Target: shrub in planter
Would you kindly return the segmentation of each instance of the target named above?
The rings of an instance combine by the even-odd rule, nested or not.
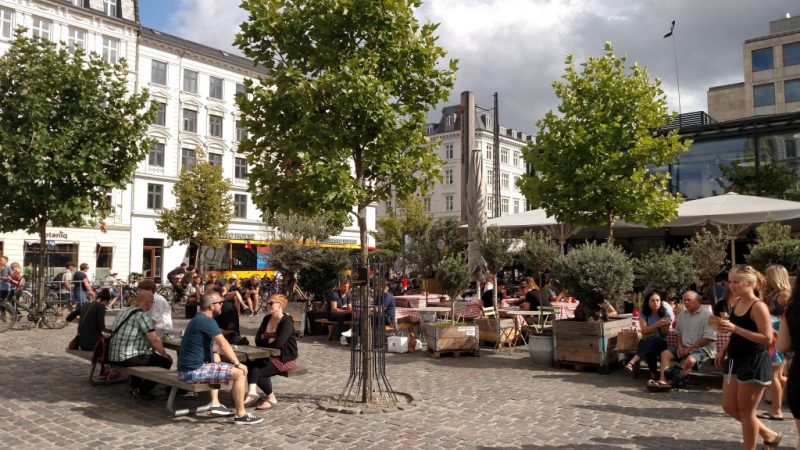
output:
[[[449,296],[451,301],[451,317],[455,322],[455,305],[456,297],[468,287],[470,282],[470,271],[466,259],[462,253],[457,255],[446,256],[440,261],[436,276],[439,289],[441,293]]]
[[[617,247],[609,243],[596,244],[592,243],[586,243],[572,250],[567,254],[558,258],[554,264],[552,270],[553,275],[561,282],[563,287],[581,301],[575,312],[575,320],[580,321],[606,321],[608,317],[602,305],[605,300],[613,301],[623,297],[625,292],[632,289],[634,279],[633,262],[630,257]]]
[[[769,265],[779,264],[784,266],[791,273],[795,273],[800,265],[800,240],[790,239],[780,240],[757,244],[751,247],[750,252],[747,258],[748,263],[757,269],[763,272]]]
[[[667,251],[662,248],[651,250],[645,257],[638,261],[637,272],[641,274],[648,286],[667,294],[668,298],[676,298],[683,292],[699,281],[698,271],[690,255],[680,251],[673,250]]]

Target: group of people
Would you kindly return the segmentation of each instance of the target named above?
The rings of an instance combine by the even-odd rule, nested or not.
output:
[[[167,279],[175,292],[178,302],[187,304],[187,318],[191,318],[196,311],[197,305],[210,284],[220,292],[225,300],[231,301],[238,314],[246,313],[254,316],[259,305],[259,301],[261,280],[258,275],[254,275],[240,282],[236,274],[232,274],[226,279],[220,278],[216,273],[212,272],[204,275],[198,272],[194,266],[183,263],[167,274]]]
[[[178,378],[185,382],[211,385],[211,414],[219,416],[233,416],[236,424],[257,424],[263,420],[245,410],[250,406],[261,410],[270,408],[278,403],[272,388],[271,377],[291,370],[297,365],[298,352],[292,317],[284,313],[288,299],[282,295],[273,295],[268,302],[268,311],[255,336],[255,346],[281,349],[280,357],[244,361],[240,360],[219,322],[226,301],[220,290],[210,286],[200,298],[197,313],[188,324],[181,339],[177,363]],[[122,367],[146,366],[173,367],[173,357],[167,353],[157,330],[172,323],[159,323],[160,314],[154,313],[157,295],[152,280],[146,279],[139,283],[140,289],[133,305],[122,310],[117,316],[111,328],[113,335],[110,341],[109,362]],[[96,301],[84,307],[78,329],[78,344],[81,349],[92,349],[99,335],[105,327],[105,309],[110,298],[107,290],[102,290]],[[135,377],[130,377],[130,394],[140,398],[150,398],[157,383]],[[233,409],[220,404],[219,384],[232,384]],[[258,388],[264,392],[259,395]]]
[[[344,345],[348,344],[347,339],[352,337],[352,329],[348,329],[344,322],[351,320],[353,316],[354,294],[349,280],[345,279],[332,291],[327,313],[327,319],[337,323],[337,330],[340,335],[340,342]],[[386,284],[381,293],[371,293],[375,296],[373,302],[377,305],[378,299],[377,295],[383,295],[383,308],[382,325],[395,325],[396,319],[396,306],[390,284]]]
[[[25,281],[21,265],[17,262],[9,263],[8,257],[4,256],[0,256],[0,301],[10,299],[14,295],[21,293],[25,286]]]
[[[768,267],[763,275],[750,266],[740,265],[728,272],[727,283],[719,281],[714,296],[720,299],[711,310],[701,307],[701,295],[693,291],[683,293],[681,311],[677,315],[661,293],[653,291],[646,295],[639,320],[643,336],[635,356],[625,365],[628,371],[637,371],[640,361],[645,360],[651,373],[649,384],[655,390],[681,384],[694,368],[710,360],[724,370],[722,397],[722,409],[741,424],[744,449],[755,449],[759,435],[765,449],[776,449],[783,436],[767,426],[762,420],[784,420],[782,412],[784,393],[800,434],[800,365],[790,363],[786,374],[787,360],[786,351],[795,348],[800,339],[800,285],[796,284],[793,291],[786,268],[778,265]],[[766,390],[770,393],[769,411],[758,413],[758,407]],[[717,332],[728,333],[730,337],[726,345],[717,352]],[[666,337],[673,327],[676,335],[676,346],[669,347]],[[671,367],[674,360],[678,366]]]

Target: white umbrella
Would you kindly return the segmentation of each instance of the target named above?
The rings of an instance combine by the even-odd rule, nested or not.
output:
[[[468,257],[470,272],[474,281],[482,281],[485,275],[485,263],[475,240],[476,235],[485,231],[487,225],[485,203],[486,199],[485,188],[485,184],[483,176],[483,161],[481,149],[473,149],[470,153],[469,170],[467,184]]]

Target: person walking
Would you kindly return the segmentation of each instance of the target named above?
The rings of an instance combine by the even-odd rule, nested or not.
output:
[[[733,268],[729,273],[729,289],[734,297],[730,319],[720,319],[718,331],[731,333],[729,343],[716,357],[717,367],[722,366],[722,358],[727,353],[728,357],[722,391],[722,409],[741,424],[743,444],[743,450],[755,450],[757,437],[761,436],[765,450],[776,449],[782,438],[781,434],[769,428],[760,421],[756,414],[756,409],[766,388],[772,381],[771,361],[767,348],[773,338],[772,327],[767,305],[756,296],[755,291],[763,292],[764,277],[751,266],[741,265]]]
[[[797,351],[800,346],[800,276],[795,283],[793,294],[790,298],[783,315],[780,320],[776,350],[782,352]],[[793,417],[798,434],[798,440],[796,448],[800,450],[800,366],[795,362],[790,364],[788,372],[788,378],[786,390],[787,398],[787,402]]]
[[[785,307],[790,299],[792,293],[788,273],[785,267],[781,265],[771,265],[765,270],[766,280],[766,286],[764,300],[767,304],[770,313],[773,330],[773,336],[777,337],[779,330],[780,318],[783,314]],[[785,364],[785,355],[773,348],[771,352],[772,372],[772,383],[767,390],[770,400],[770,409],[758,415],[759,419],[778,420],[783,420],[782,410],[783,390],[787,379],[783,375]]]

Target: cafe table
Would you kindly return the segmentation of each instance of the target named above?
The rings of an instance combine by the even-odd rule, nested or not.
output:
[[[422,321],[427,322],[433,322],[436,318],[436,314],[441,312],[446,313],[452,310],[448,307],[420,307],[416,308],[411,308],[419,312]]]
[[[280,356],[281,353],[280,349],[260,347],[247,345],[232,345],[235,354],[240,361],[252,361],[269,357]],[[162,341],[165,348],[177,351],[180,349],[181,341],[181,337],[172,337],[168,340]]]

